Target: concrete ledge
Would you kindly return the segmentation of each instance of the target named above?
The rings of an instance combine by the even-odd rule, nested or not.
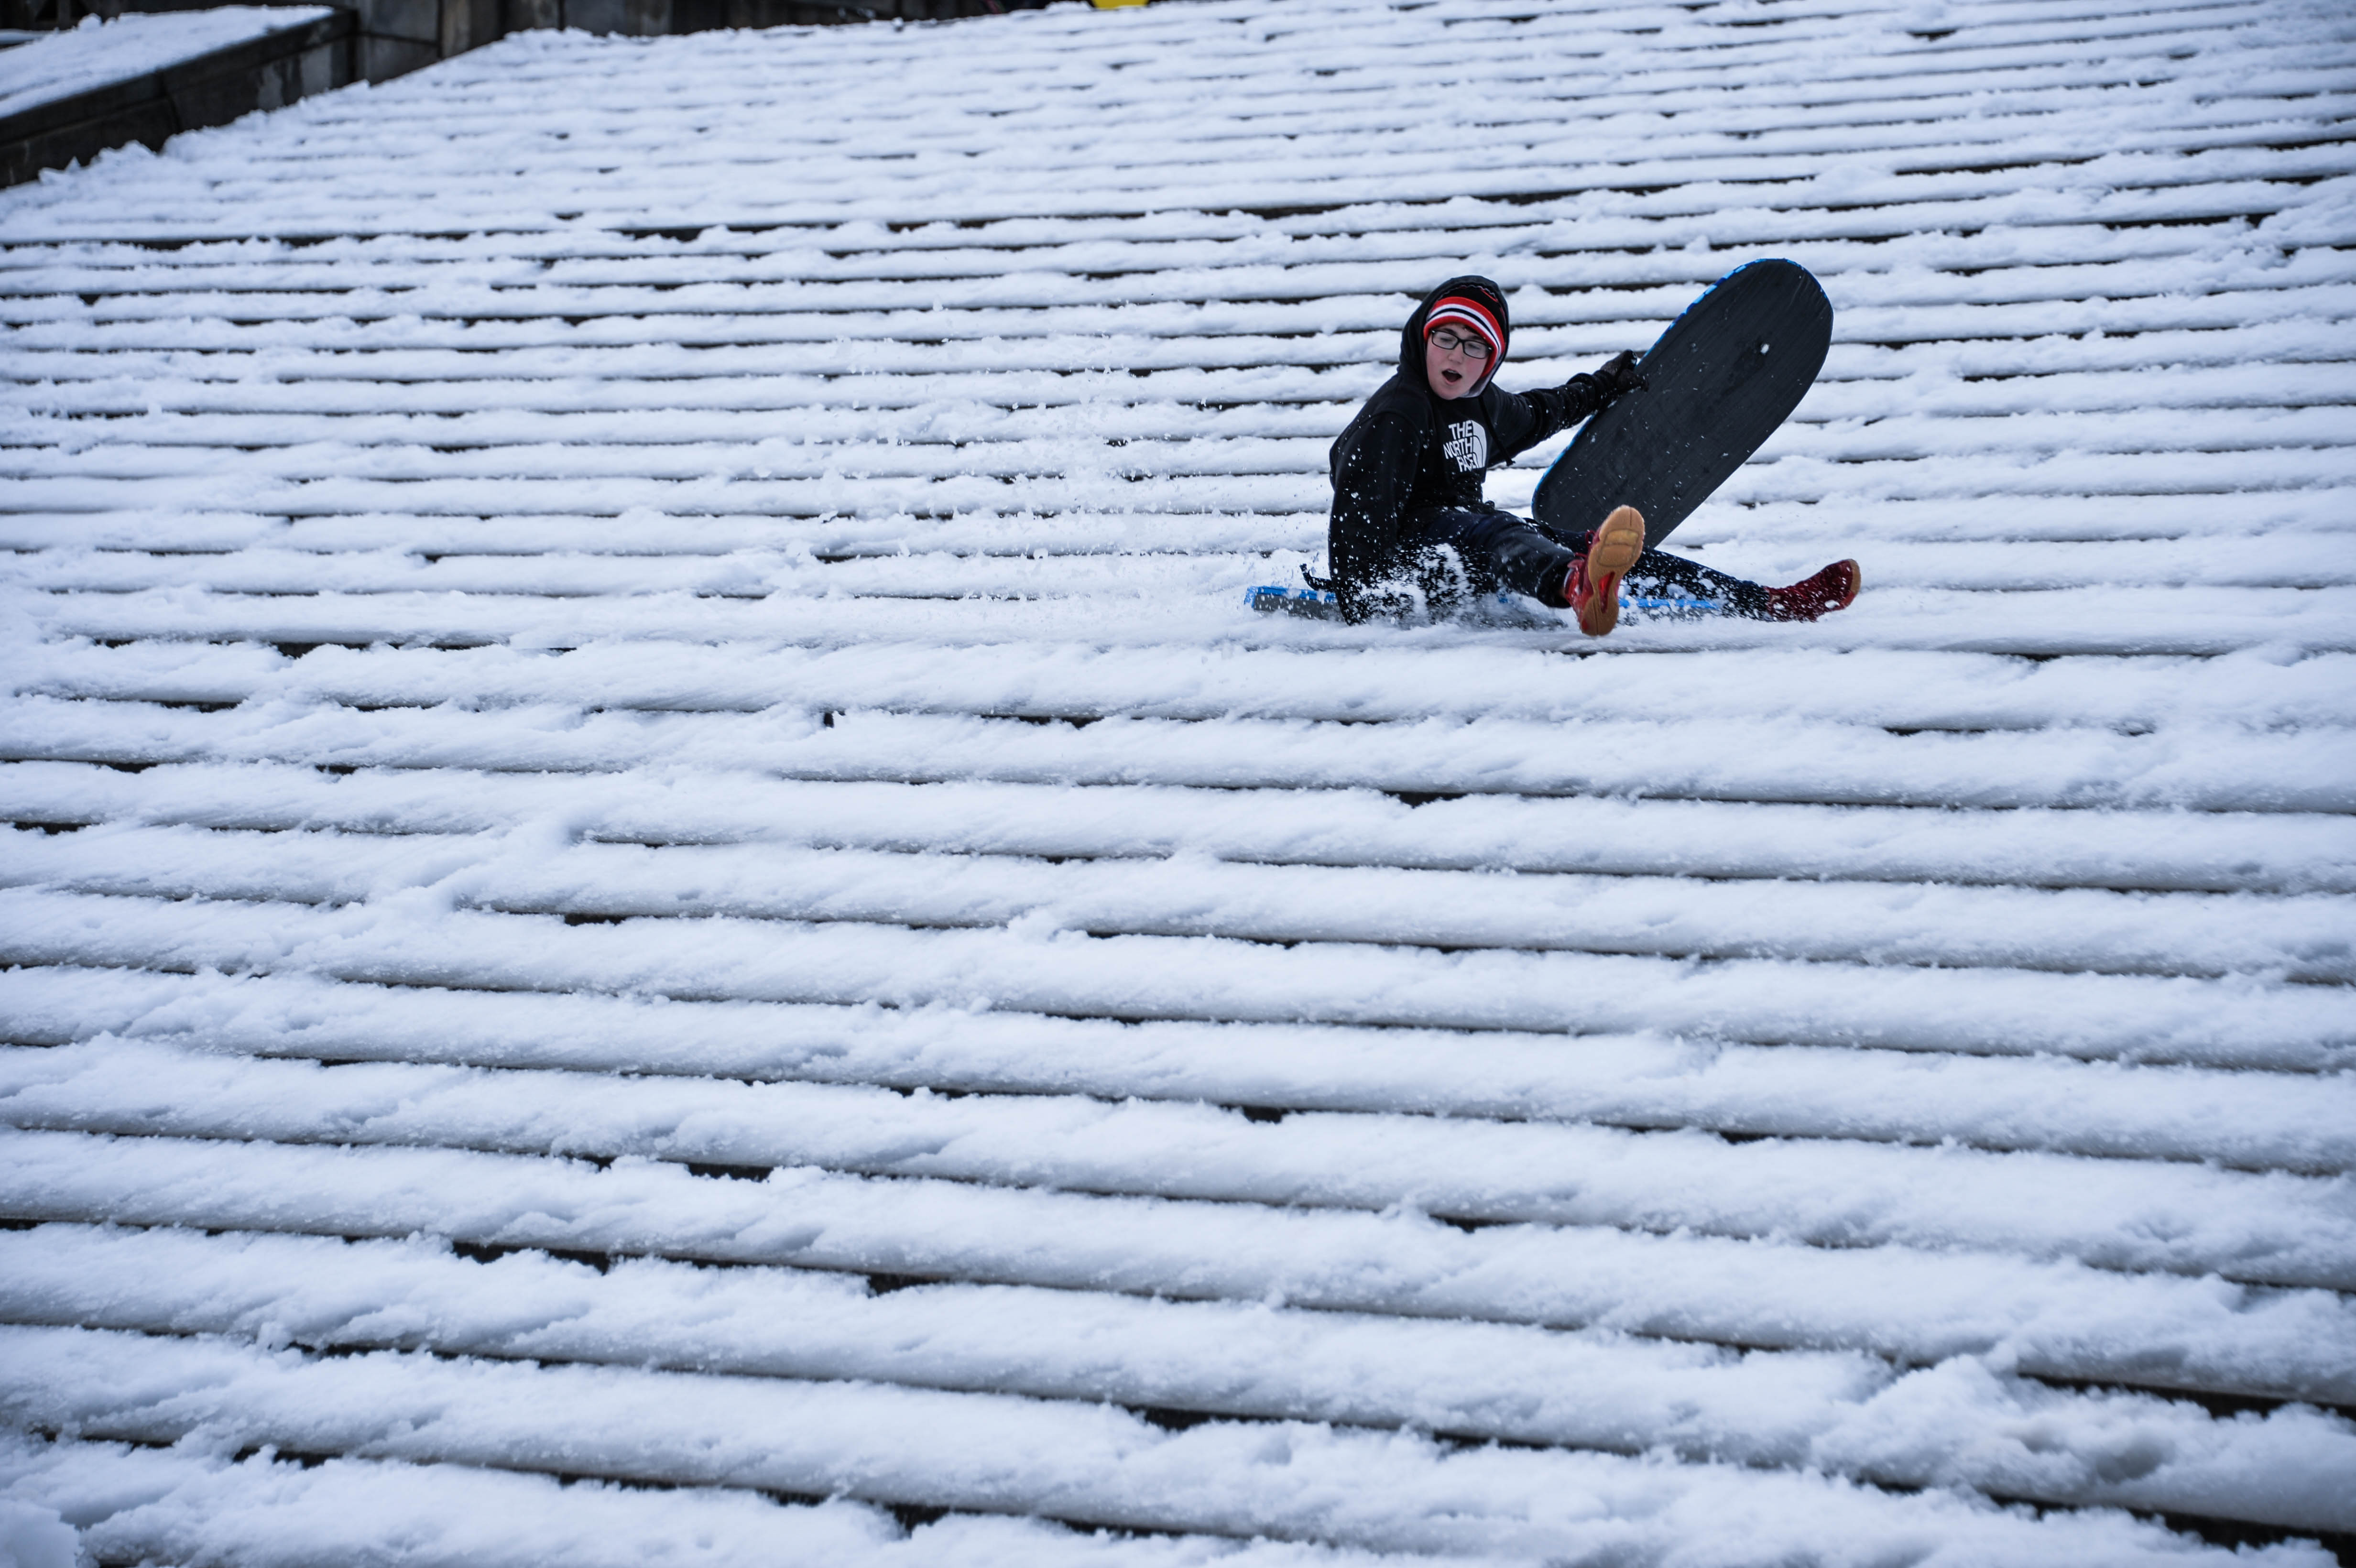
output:
[[[13,185],[36,177],[41,170],[86,160],[108,148],[137,142],[155,150],[178,132],[227,123],[253,111],[275,108],[355,80],[357,26],[352,13],[339,10],[110,84],[32,105],[0,120],[0,185]]]

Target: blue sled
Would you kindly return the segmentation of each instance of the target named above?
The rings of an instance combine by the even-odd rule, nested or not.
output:
[[[1285,613],[1306,618],[1338,621],[1342,618],[1338,601],[1333,593],[1272,584],[1252,586],[1246,591],[1246,603],[1251,610],[1265,613]],[[1725,607],[1717,602],[1699,599],[1637,597],[1622,594],[1622,608],[1649,618],[1683,619],[1723,613]],[[1515,595],[1502,592],[1480,603],[1476,609],[1493,613],[1519,611],[1525,607]]]
[[[1290,588],[1281,585],[1257,585],[1246,590],[1246,602],[1248,608],[1265,613],[1281,613],[1315,619],[1339,620],[1342,616],[1335,594],[1304,588]]]

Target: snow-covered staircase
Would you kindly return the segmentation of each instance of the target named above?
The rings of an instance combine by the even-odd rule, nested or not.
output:
[[[2077,0],[1210,4],[643,41],[541,33],[0,196],[5,571],[0,881],[0,1499],[63,1514],[103,1563],[1970,1563],[2184,1562],[2239,1542],[2327,1563],[2356,1521],[2356,22],[2323,0],[2116,9]],[[1653,336],[1703,285],[1761,254],[1809,265],[1839,313],[1826,375],[1790,425],[1672,543],[1768,581],[1858,556],[1866,596],[1821,625],[1323,626],[1243,607],[1323,548],[1325,445],[1388,366],[1413,296],[1458,270],[1498,277],[1516,314],[1507,386],[1542,385]],[[1524,504],[1551,447],[1491,488]]]

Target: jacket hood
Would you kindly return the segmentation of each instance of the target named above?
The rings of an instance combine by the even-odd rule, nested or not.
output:
[[[1462,295],[1480,303],[1492,313],[1506,340],[1467,396],[1476,395],[1486,388],[1505,358],[1510,341],[1510,320],[1505,295],[1494,282],[1479,275],[1461,275],[1448,280],[1426,294],[1408,319],[1402,332],[1399,365],[1401,374],[1410,384],[1430,389],[1425,371],[1424,328],[1429,312],[1439,300],[1452,295]]]

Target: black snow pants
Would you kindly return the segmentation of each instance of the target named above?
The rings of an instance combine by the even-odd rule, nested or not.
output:
[[[1476,507],[1434,511],[1416,519],[1419,583],[1432,605],[1466,603],[1503,589],[1528,595],[1555,609],[1567,607],[1564,586],[1572,565],[1586,553],[1592,531],[1559,539],[1500,508]],[[1624,579],[1624,592],[1632,599],[1715,608],[1719,613],[1755,618],[1765,616],[1769,603],[1765,588],[1708,568],[1685,557],[1648,549]]]

